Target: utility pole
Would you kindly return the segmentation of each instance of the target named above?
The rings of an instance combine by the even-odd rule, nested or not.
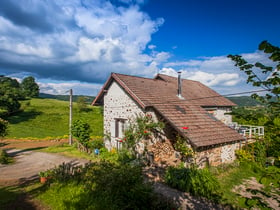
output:
[[[72,100],[73,91],[74,90],[70,89],[70,93],[69,100],[70,104],[69,105],[69,145],[72,145],[72,102],[73,98]]]

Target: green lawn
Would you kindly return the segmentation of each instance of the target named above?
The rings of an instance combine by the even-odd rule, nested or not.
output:
[[[38,139],[67,138],[69,131],[69,103],[65,101],[61,101],[54,99],[46,99],[39,98],[35,99],[27,100],[21,102],[21,108],[23,111],[18,113],[5,119],[9,121],[9,134],[5,138],[24,139]],[[84,112],[79,112],[76,103],[73,103],[73,122],[77,119],[82,119],[88,123],[89,123],[92,129],[91,136],[103,136],[103,121],[102,112],[100,107],[96,107],[88,106],[88,111]]]

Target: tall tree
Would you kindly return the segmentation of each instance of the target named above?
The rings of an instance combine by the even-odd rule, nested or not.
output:
[[[0,78],[0,115],[8,115],[19,110],[20,106],[19,99],[21,98],[20,89],[20,85],[17,80],[8,77],[2,76]]]
[[[275,63],[276,68],[271,67],[263,64],[259,62],[252,64],[248,63],[242,56],[238,55],[228,55],[229,58],[234,61],[235,64],[239,69],[247,74],[247,82],[257,87],[261,87],[267,92],[265,95],[253,94],[252,97],[268,105],[267,111],[264,116],[267,120],[265,124],[266,128],[266,137],[270,142],[268,150],[268,155],[272,155],[280,158],[280,103],[279,99],[280,89],[280,48],[271,44],[266,41],[262,41],[259,45],[258,49],[266,54],[271,61]]]
[[[8,122],[0,118],[0,140],[2,136],[3,137],[6,136],[8,132],[7,133],[8,127]]]
[[[279,101],[280,87],[280,76],[279,72],[280,68],[280,48],[271,44],[266,41],[264,41],[259,44],[259,50],[263,51],[266,54],[268,54],[268,58],[276,64],[276,68],[271,67],[263,64],[259,62],[252,64],[248,63],[242,56],[238,55],[228,55],[228,57],[234,61],[236,66],[242,71],[246,73],[248,77],[247,79],[247,83],[251,83],[253,86],[260,87],[267,91],[267,95],[263,96],[257,94],[253,94],[252,97],[266,103],[277,112],[279,116],[280,105]],[[277,100],[271,100],[273,96]]]
[[[86,98],[83,96],[79,96],[77,100],[77,103],[78,109],[80,112],[87,111],[87,107]]]
[[[33,98],[34,97],[38,97],[39,95],[39,87],[37,83],[35,81],[34,77],[30,76],[25,78],[24,78],[21,84],[21,86],[22,92],[25,97],[29,97]]]

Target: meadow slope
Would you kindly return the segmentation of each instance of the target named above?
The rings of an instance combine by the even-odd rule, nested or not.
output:
[[[9,122],[9,134],[5,137],[8,139],[47,139],[64,138],[68,138],[69,130],[69,102],[53,99],[49,99],[37,98],[35,99],[21,101],[21,107],[22,111],[12,116],[6,118]],[[82,119],[86,122],[90,124],[92,131],[91,136],[103,136],[103,122],[102,111],[101,107],[93,107],[88,105],[87,111],[79,112],[78,108],[76,103],[73,103],[73,122],[78,119]]]

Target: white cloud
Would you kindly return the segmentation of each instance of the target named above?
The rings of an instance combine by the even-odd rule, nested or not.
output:
[[[5,71],[15,72],[24,71],[31,73],[36,73],[40,77],[61,79],[64,80],[77,80],[91,82],[104,81],[111,71],[120,72],[128,74],[148,75],[152,75],[159,67],[169,57],[169,53],[153,51],[154,47],[151,43],[151,37],[165,21],[161,18],[153,20],[145,13],[140,10],[137,4],[141,4],[145,1],[140,0],[132,1],[125,1],[129,4],[125,7],[113,5],[110,1],[97,0],[93,1],[82,1],[77,0],[67,1],[57,0],[43,1],[35,0],[25,3],[25,0],[11,0],[1,6],[0,11],[0,63],[5,64]],[[153,48],[150,54],[144,51],[149,46]],[[91,75],[99,74],[98,78]],[[13,8],[12,12],[8,8]]]
[[[220,86],[233,86],[237,84],[240,80],[239,75],[236,73],[225,73],[217,74],[209,73],[201,71],[192,71],[180,70],[182,73],[182,78],[198,81],[199,81],[204,84],[211,87]],[[160,73],[176,77],[178,75],[176,70],[172,68],[163,68],[160,72]]]
[[[98,92],[101,88],[102,86],[99,84],[83,83],[76,81],[65,82],[63,81],[41,81],[41,83],[39,79],[38,85],[39,83],[40,91],[40,92],[45,93],[57,95],[66,95],[68,94],[70,89],[72,89],[74,95],[87,95],[96,96]]]

